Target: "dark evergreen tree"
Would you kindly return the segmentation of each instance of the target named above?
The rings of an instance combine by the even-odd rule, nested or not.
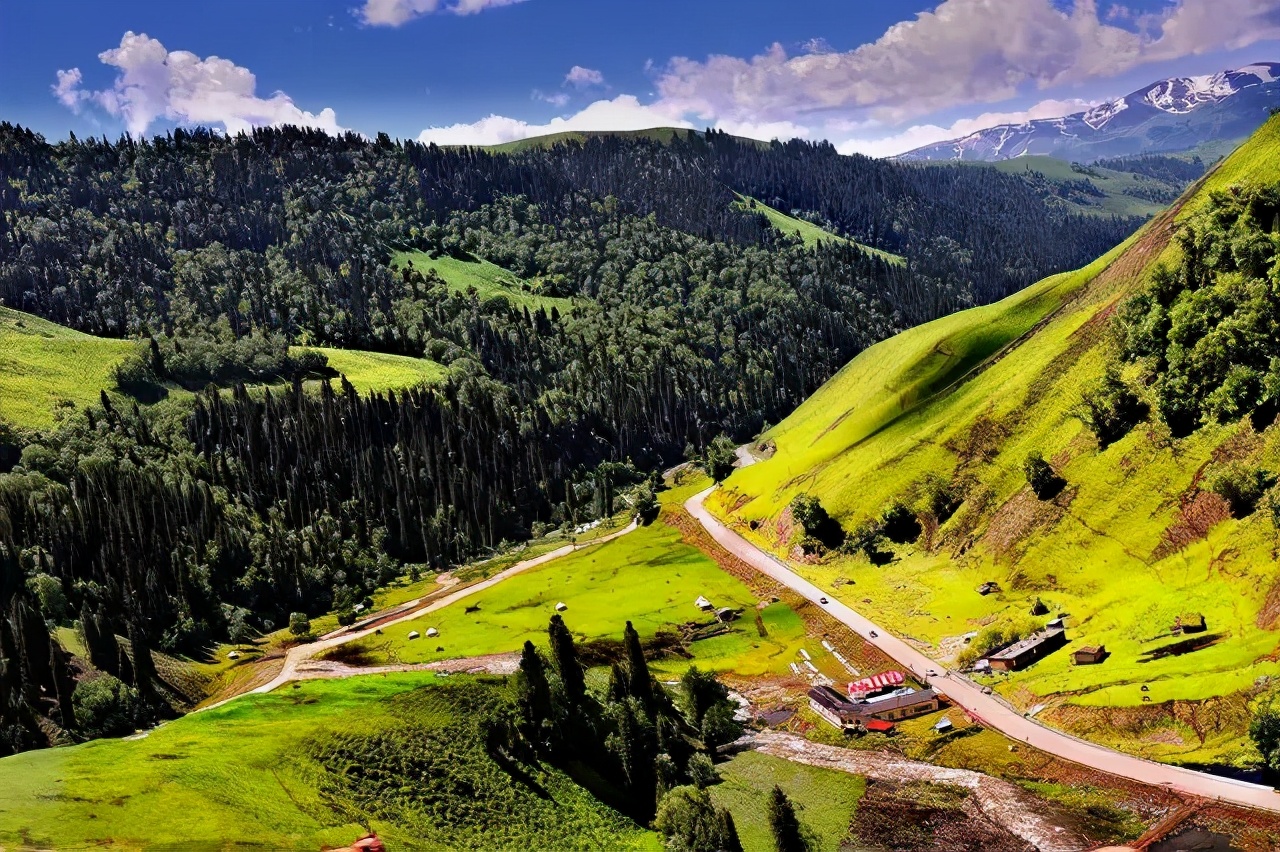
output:
[[[624,632],[624,646],[627,662],[626,673],[628,694],[637,699],[643,707],[652,712],[654,697],[652,685],[652,679],[638,634],[631,622],[627,620]]]
[[[769,824],[777,852],[807,852],[809,846],[805,839],[793,805],[788,796],[779,786],[775,785],[769,795],[767,814]]]
[[[586,694],[584,670],[578,656],[573,638],[560,615],[551,616],[548,633],[552,658],[570,707],[575,707],[581,704]]]

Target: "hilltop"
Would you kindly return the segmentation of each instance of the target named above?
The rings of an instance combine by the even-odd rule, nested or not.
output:
[[[1047,705],[1040,718],[1149,756],[1185,761],[1249,760],[1242,738],[1249,702],[1280,670],[1277,664],[1275,530],[1264,511],[1236,519],[1215,503],[1209,479],[1231,461],[1273,471],[1280,461],[1280,427],[1235,416],[1179,436],[1153,414],[1106,447],[1084,421],[1085,398],[1118,362],[1114,315],[1151,283],[1160,265],[1175,266],[1183,257],[1175,233],[1212,206],[1215,191],[1280,181],[1280,119],[1273,119],[1175,205],[1122,245],[1078,272],[1053,276],[1004,301],[919,326],[867,350],[761,440],[773,457],[732,475],[714,507],[756,541],[798,559],[800,537],[789,505],[798,495],[812,495],[842,525],[855,549],[878,519],[908,517],[920,525],[856,553],[804,558],[807,573],[851,605],[945,658],[961,654],[965,637],[992,626],[1029,630],[1037,600],[1049,614],[1066,613],[1071,646],[1104,644],[1112,656],[1101,666],[1073,667],[1064,652],[994,684],[1021,707]],[[1040,500],[1028,484],[1024,463],[1031,453],[1040,454],[1064,482],[1058,494]],[[1168,628],[1188,614],[1206,616],[1206,638],[1179,647]],[[1131,387],[1145,381],[1137,364],[1122,367]],[[988,581],[1000,587],[994,595],[976,591]],[[1147,388],[1144,401],[1154,411],[1160,403]]]

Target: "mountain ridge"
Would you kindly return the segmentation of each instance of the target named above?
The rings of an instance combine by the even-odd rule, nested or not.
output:
[[[895,158],[906,161],[1002,161],[1034,153],[1081,161],[1139,154],[1186,151],[1210,140],[1245,137],[1262,124],[1271,108],[1280,105],[1280,63],[1259,62],[1214,74],[1160,79],[1122,96],[1068,116],[997,125],[961,137],[913,149]]]

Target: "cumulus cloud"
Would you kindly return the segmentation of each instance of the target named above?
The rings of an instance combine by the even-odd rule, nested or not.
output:
[[[656,84],[664,104],[701,119],[752,122],[800,121],[808,117],[858,108],[883,121],[899,122],[956,104],[994,102],[1016,97],[1026,86],[1044,88],[1118,74],[1142,64],[1224,49],[1236,49],[1280,36],[1280,0],[1174,0],[1161,13],[1137,14],[1122,6],[1100,13],[1096,0],[1078,0],[1065,12],[1051,0],[1025,0],[998,3],[987,0],[945,0],[934,9],[891,27],[877,40],[843,53],[814,50],[791,56],[779,43],[751,58],[715,55],[701,61],[677,56],[668,63]]]
[[[579,89],[604,85],[604,75],[598,70],[583,67],[575,64],[570,70],[564,80],[564,85],[571,85]]]
[[[82,74],[79,68],[73,68],[69,70],[60,70],[56,71],[57,83],[50,87],[55,96],[62,104],[78,114],[83,103],[90,98],[90,94],[82,89]]]
[[[255,94],[256,78],[250,70],[213,55],[203,59],[187,51],[168,51],[161,42],[144,34],[126,32],[119,46],[98,54],[101,62],[118,70],[112,88],[93,91],[83,88],[82,72],[77,68],[59,72],[53,91],[58,100],[73,110],[90,101],[123,121],[130,135],[142,136],[159,117],[183,124],[220,125],[229,133],[247,131],[254,127],[287,124],[317,128],[333,134],[343,131],[330,107],[314,113],[300,109],[283,91],[262,99]]]
[[[883,128],[875,121],[859,122],[830,122],[826,127],[835,134],[852,132],[858,134],[837,144],[837,149],[844,154],[860,153],[877,157],[894,156],[927,145],[965,137],[973,133],[999,125],[1018,124],[1033,120],[1059,117],[1085,111],[1096,104],[1078,99],[1061,100],[1044,100],[1025,110],[1014,112],[988,112],[972,118],[961,119],[946,127],[933,124],[916,125],[890,135],[875,137],[867,135],[872,131]]]
[[[443,13],[463,16],[475,14],[493,8],[513,5],[526,0],[365,0],[364,5],[357,11],[357,15],[362,22],[368,25],[398,27],[416,18],[432,14]]]
[[[545,124],[539,125],[504,116],[492,115],[474,123],[427,128],[418,136],[420,142],[442,145],[491,145],[555,133],[574,131],[615,131],[640,130],[663,126],[692,127],[690,123],[679,117],[663,110],[660,106],[645,106],[632,95],[621,95],[609,100],[599,100],[572,116],[565,118],[556,118]]]

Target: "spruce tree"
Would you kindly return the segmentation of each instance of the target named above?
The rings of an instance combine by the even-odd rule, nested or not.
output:
[[[545,669],[545,662],[531,641],[525,641],[522,651],[520,666],[519,703],[522,714],[530,730],[534,731],[545,721],[550,720],[552,712],[551,692]]]
[[[652,682],[638,634],[631,621],[627,621],[624,633],[624,643],[627,661],[628,693],[637,699],[648,711],[652,712],[653,702]]]
[[[808,846],[804,839],[799,821],[792,803],[781,788],[775,785],[771,793],[767,808],[769,823],[777,852],[807,852]]]
[[[572,636],[559,613],[551,617],[549,625],[549,637],[552,656],[556,669],[564,688],[566,698],[572,707],[581,704],[586,692],[583,667],[579,661]]]

